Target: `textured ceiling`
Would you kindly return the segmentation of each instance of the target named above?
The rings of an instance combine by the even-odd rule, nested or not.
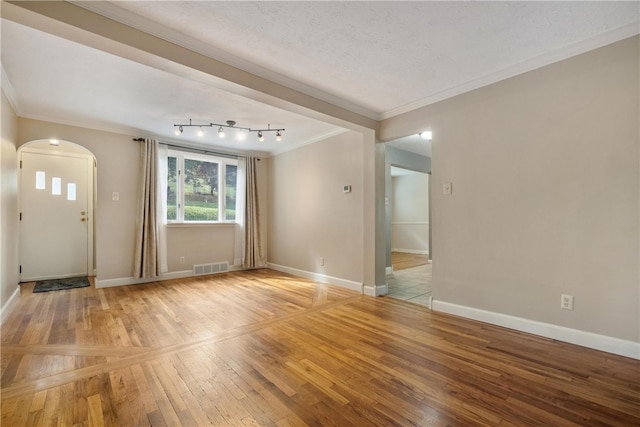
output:
[[[123,2],[100,9],[104,13],[189,45],[195,40],[204,42],[213,56],[225,53],[228,60],[233,56],[244,62],[247,69],[255,65],[353,103],[378,114],[391,112],[487,77],[611,31],[629,27],[637,33],[639,4],[635,2],[411,2],[196,2]],[[149,21],[162,25],[157,29]]]
[[[199,1],[166,2],[146,1],[138,2],[73,2],[86,8],[270,80],[377,120],[416,108],[638,33],[639,2],[218,2]],[[232,94],[206,84],[175,75],[2,20],[2,64],[14,92],[14,99],[23,115],[76,123],[99,124],[104,127],[131,129],[162,136],[171,135],[173,123],[181,118],[220,121],[231,119],[249,127],[264,126],[267,122],[288,129],[284,143],[237,148],[275,152],[341,131],[341,128]],[[406,148],[419,152],[422,147],[408,140]],[[23,54],[36,51],[38,55]]]

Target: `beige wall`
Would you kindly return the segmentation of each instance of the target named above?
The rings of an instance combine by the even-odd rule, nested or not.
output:
[[[0,249],[0,307],[4,308],[12,294],[18,289],[19,275],[18,246],[18,232],[19,228],[18,213],[18,203],[17,162],[16,149],[18,136],[17,131],[17,117],[3,91],[1,95],[1,136],[0,159],[0,234],[1,238]]]
[[[433,131],[433,296],[437,300],[633,341],[640,341],[639,270],[639,38],[635,37],[385,121],[381,124],[381,139],[388,140],[415,132],[428,125]],[[559,309],[561,293],[575,295],[575,309],[570,311]],[[445,197],[440,190],[445,182],[453,182],[453,194]]]
[[[19,145],[35,140],[54,137],[81,145],[90,150],[95,156],[97,161],[96,258],[97,277],[100,281],[131,278],[133,271],[135,217],[137,206],[139,144],[133,141],[131,136],[35,120],[19,118]],[[234,245],[233,226],[223,226],[216,225],[209,227],[179,227],[171,228],[167,231],[169,272],[191,270],[191,264],[222,261],[233,263]],[[119,201],[112,201],[112,192],[119,192]],[[259,169],[263,184],[266,180],[266,171]],[[261,200],[266,199],[265,189],[260,189]],[[179,264],[180,256],[185,256],[185,264]],[[267,215],[262,215],[265,224]]]
[[[363,222],[363,211],[365,192],[363,181],[365,163],[362,134],[350,131],[328,139],[269,158],[269,233],[268,258],[270,263],[295,269],[362,283],[364,279]],[[343,193],[343,185],[351,185],[351,193]],[[320,265],[320,257],[324,257],[324,266]]]
[[[167,232],[167,244],[168,248],[167,259],[169,271],[191,270],[193,264],[201,264],[222,262],[227,261],[231,267],[234,261],[235,229],[235,224],[210,226],[202,225],[182,225],[169,226]],[[180,256],[185,258],[184,264],[180,264]]]
[[[429,231],[429,205],[428,201],[429,175],[425,173],[411,173],[411,174],[392,177],[392,186],[391,205],[392,216],[391,221],[392,235],[391,244],[392,250],[414,253],[428,253]]]

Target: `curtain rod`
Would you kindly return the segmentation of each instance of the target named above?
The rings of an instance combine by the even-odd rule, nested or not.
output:
[[[177,148],[181,150],[188,151],[205,154],[211,154],[223,157],[232,158],[246,158],[246,155],[241,155],[218,152],[199,148],[195,148],[184,146],[172,144],[164,142],[159,142],[159,144],[165,145],[168,147]],[[143,142],[146,140],[143,138],[133,138],[133,141],[139,142]],[[258,162],[261,159],[257,158]]]

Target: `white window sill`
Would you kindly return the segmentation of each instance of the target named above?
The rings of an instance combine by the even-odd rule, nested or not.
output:
[[[191,228],[195,227],[214,228],[227,228],[236,226],[236,222],[197,222],[193,222],[171,223],[167,223],[167,228]]]

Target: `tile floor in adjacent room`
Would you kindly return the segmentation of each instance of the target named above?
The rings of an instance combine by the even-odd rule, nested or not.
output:
[[[431,294],[432,280],[432,264],[430,261],[428,264],[416,267],[395,271],[391,274],[387,275],[387,281],[389,290],[388,297],[404,300],[418,304],[428,306]]]

